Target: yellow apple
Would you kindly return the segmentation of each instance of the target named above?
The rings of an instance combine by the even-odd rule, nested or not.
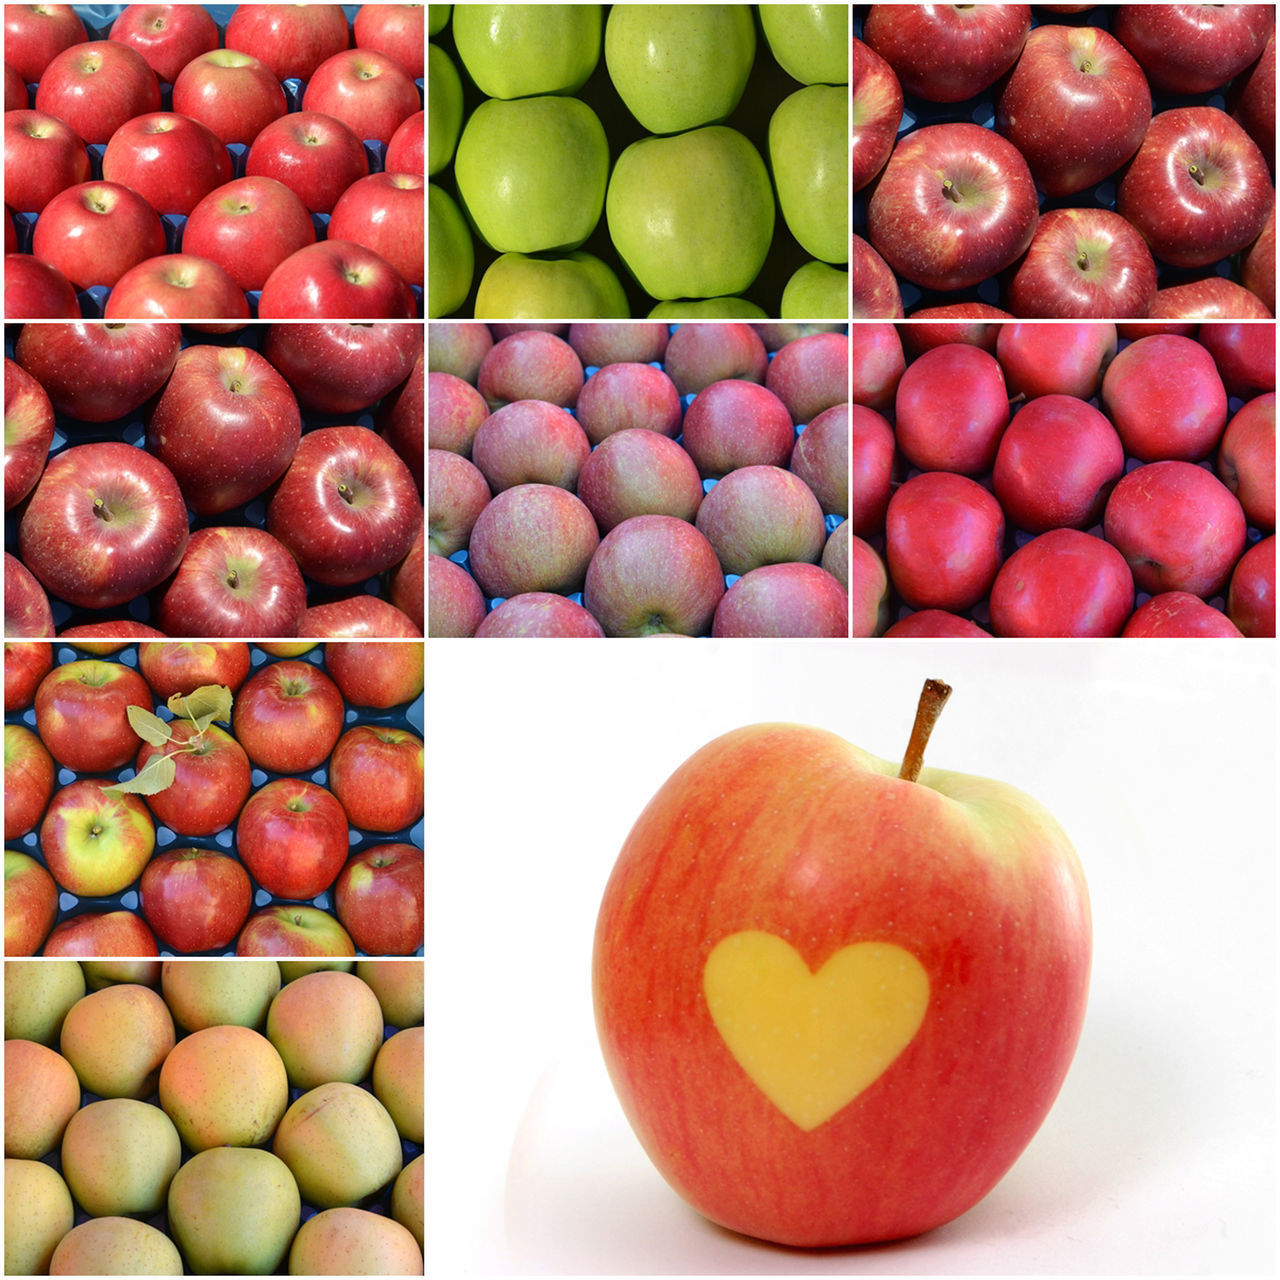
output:
[[[85,1276],[90,1275],[150,1275],[173,1276],[182,1274],[182,1259],[172,1241],[155,1227],[129,1218],[110,1216],[90,1219],[66,1234],[54,1252],[49,1269],[49,1275]]]
[[[367,1078],[382,1040],[383,1023],[381,1009],[373,991],[354,974],[337,971],[321,971],[306,975],[285,985],[270,1004],[265,1032],[283,1060],[291,1086],[307,1089],[333,1081],[353,1083]]]
[[[337,1207],[324,1210],[306,1221],[295,1237],[289,1256],[289,1274],[294,1275],[423,1275],[422,1251],[409,1230],[393,1219],[360,1208]]]
[[[32,1041],[6,1039],[4,1047],[4,1152],[7,1157],[38,1160],[56,1147],[68,1122],[79,1107],[81,1091],[75,1072],[67,1060],[50,1048]]]
[[[178,1132],[164,1111],[150,1103],[124,1098],[94,1101],[73,1115],[63,1137],[61,1152],[62,1173],[77,1203],[91,1216],[149,1216],[163,1210],[170,1181],[180,1165],[181,1149]]]
[[[227,1024],[256,1028],[263,1024],[269,1005],[281,986],[281,966],[273,959],[241,959],[232,964],[219,960],[172,960],[164,962],[161,977],[161,988],[164,999],[178,1025],[189,1031]]]
[[[424,965],[422,959],[393,960],[358,960],[354,971],[373,991],[381,1006],[384,1022],[389,1026],[402,1028],[422,1023],[424,1019]]]
[[[52,1167],[39,1161],[6,1158],[4,1162],[4,1271],[6,1275],[38,1275],[47,1273],[52,1255],[59,1242],[74,1226],[74,1209],[71,1196],[63,1180]]]
[[[156,990],[136,984],[120,984],[86,995],[71,1008],[62,1026],[61,1051],[76,1071],[83,1088],[104,1098],[121,1097],[144,1099],[155,1091],[161,1065],[176,1041],[173,1022],[167,1008]]]
[[[78,962],[68,959],[42,960],[7,960],[4,965],[5,1039],[28,1039],[48,1046],[57,1043],[65,1015],[86,992],[85,976]]]
[[[402,1139],[421,1145],[424,1139],[424,1107],[423,1088],[424,1066],[424,1029],[419,1026],[403,1029],[387,1039],[379,1050],[373,1066],[372,1082],[375,1095],[391,1116]]]

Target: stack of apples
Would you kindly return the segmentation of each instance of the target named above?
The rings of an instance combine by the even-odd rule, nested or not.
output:
[[[207,7],[184,5],[129,5],[101,32],[85,25],[94,18],[69,5],[5,6],[5,318],[160,318],[232,324],[250,317],[412,318],[419,315],[423,278],[423,7],[367,4],[349,22],[341,5],[241,5],[219,27]]]
[[[853,402],[853,615],[855,636],[1049,637],[1275,636],[1275,335],[1272,323],[969,322],[937,321],[854,325]]]
[[[41,641],[5,644],[5,955],[107,956],[208,953],[279,956],[412,954],[423,945],[423,650],[421,641],[249,647],[247,643],[87,643],[88,658]]]
[[[420,636],[423,618],[423,334],[418,323],[284,323],[241,330],[242,345],[218,345],[174,323],[82,321],[23,325],[5,360],[6,637],[48,637],[58,633],[181,637]]]
[[[843,327],[703,321],[670,326],[663,322],[554,324],[533,327],[456,322],[431,326],[428,383],[429,636],[722,636],[845,637],[848,633],[849,338]]]
[[[871,5],[853,42],[855,315],[886,320],[912,315],[1137,319],[1270,319],[1275,307],[1275,14],[1270,4],[1122,6]]]

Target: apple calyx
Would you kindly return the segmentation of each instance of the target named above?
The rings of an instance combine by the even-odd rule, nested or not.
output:
[[[952,691],[951,687],[941,680],[931,678],[926,680],[920,696],[909,741],[898,776],[903,780],[915,783],[923,764],[923,756],[933,729],[942,710]]]

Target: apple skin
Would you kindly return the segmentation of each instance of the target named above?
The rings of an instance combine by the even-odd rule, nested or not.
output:
[[[375,421],[376,428],[410,470],[420,495],[425,491],[425,447],[426,427],[425,364],[420,345],[408,377],[379,403]]]
[[[32,240],[32,253],[61,272],[81,292],[95,285],[113,287],[124,273],[144,260],[163,254],[166,247],[165,231],[158,215],[140,195],[118,184],[86,182],[63,190],[49,201],[37,222]]]
[[[799,477],[779,467],[746,466],[732,471],[710,489],[699,508],[694,526],[710,541],[725,575],[743,575],[764,564],[801,562],[814,564],[820,558],[826,538],[826,528],[821,507],[811,491]]]
[[[298,628],[297,635],[327,639],[338,637],[361,639],[370,637],[393,638],[422,638],[421,628],[402,610],[376,597],[363,595],[314,606],[307,609]],[[467,577],[465,570],[459,570]]]
[[[327,234],[336,239],[354,242],[373,250],[386,260],[409,285],[424,285],[424,181],[421,176],[390,171],[357,179],[339,198],[333,208]]]
[[[209,725],[197,749],[174,754],[175,778],[168,788],[145,799],[156,820],[178,835],[190,837],[210,836],[230,826],[242,808],[251,788],[249,758],[239,743],[216,725]],[[189,723],[175,721],[171,741],[162,748],[145,743],[137,754],[136,772],[140,773],[151,760],[190,746],[197,735]]]
[[[351,34],[341,5],[312,4],[304,5],[264,4],[236,6],[227,20],[225,42],[227,48],[251,52],[265,64],[277,80],[296,78],[306,82],[323,61],[347,49]]]
[[[578,397],[577,419],[592,447],[601,444],[609,435],[626,430],[643,429],[673,439],[681,433],[682,406],[679,392],[671,379],[663,370],[648,363],[621,361],[607,364],[585,382]]]
[[[270,957],[355,956],[355,947],[345,929],[330,914],[313,907],[291,904],[266,907],[255,913],[243,927],[237,940],[236,955]]]
[[[276,896],[293,899],[311,899],[328,889],[345,865],[348,847],[348,826],[344,810],[332,793],[315,784],[301,779],[281,778],[267,783],[250,797],[241,812],[236,828],[236,845],[240,858],[259,886]]]
[[[1115,36],[1134,56],[1154,88],[1167,93],[1200,94],[1221,87],[1259,57],[1274,26],[1274,12],[1266,6],[1221,6],[1149,5],[1126,4],[1117,7],[1112,27]]]
[[[1028,399],[1058,393],[1087,401],[1097,394],[1105,371],[1115,357],[1118,343],[1116,326],[1110,323],[1087,321],[1074,324],[1045,325],[1032,323],[1013,323],[1001,325],[995,338],[994,353],[1003,371],[1011,396],[1022,395]]]
[[[902,340],[897,327],[889,323],[875,323],[856,326],[854,331],[853,402],[880,412],[893,405],[897,387],[906,367],[906,363]]]
[[[345,698],[353,705],[384,710],[410,703],[422,694],[424,686],[424,646],[415,642],[371,643],[330,643],[325,648],[326,667]]]
[[[250,654],[248,645],[242,642],[208,643],[145,642],[138,646],[138,668],[158,701],[166,702],[173,695],[190,693],[200,686],[213,684],[226,685],[234,694],[250,673]]]
[[[388,582],[388,597],[392,606],[408,617],[419,635],[423,633],[425,618],[425,581],[426,557],[425,524],[420,528],[409,554],[390,574]]]
[[[422,109],[422,102],[415,84],[394,60],[373,50],[353,49],[334,54],[319,65],[308,80],[302,99],[302,110],[330,115],[342,121],[362,140],[387,144],[397,128],[405,119]]]
[[[421,5],[374,4],[359,6],[352,24],[352,34],[356,47],[376,50],[393,59],[412,78],[424,78],[424,11]]]
[[[323,670],[309,662],[286,660],[266,664],[243,685],[233,706],[232,733],[255,766],[275,773],[298,774],[312,770],[327,759],[342,732],[344,712],[342,696],[336,684]]]
[[[106,912],[83,912],[56,925],[45,941],[42,954],[47,956],[94,958],[122,956],[158,956],[159,952],[154,935],[142,918],[128,909]]]
[[[84,143],[67,124],[55,116],[27,109],[4,112],[5,203],[17,212],[40,213],[54,196],[69,187],[89,181],[91,175],[89,156]]]
[[[329,414],[350,414],[371,406],[406,381],[423,349],[420,328],[391,323],[348,322],[317,324],[273,324],[266,329],[262,347],[263,354],[284,377],[302,406]]]
[[[416,302],[409,286],[388,262],[374,251],[348,241],[334,239],[302,247],[279,264],[267,279],[259,299],[258,314],[260,319],[307,318],[412,319],[416,314]]]
[[[4,840],[9,841],[19,840],[39,824],[53,790],[56,773],[53,757],[35,733],[24,725],[7,723],[4,728]]]
[[[82,21],[72,5],[29,5],[25,6],[6,6],[4,13],[4,27],[5,61],[12,65],[26,84],[38,84],[45,69],[55,56],[74,45],[87,41],[89,37]]]
[[[853,319],[901,320],[905,314],[898,282],[887,262],[867,241],[856,235],[852,237],[851,262],[855,285],[853,301]]]
[[[6,254],[4,266],[4,314],[6,320],[43,319],[78,319],[81,314],[80,305],[73,287],[56,269],[28,254],[14,252]]]
[[[253,890],[248,876],[237,860],[212,850],[196,848],[170,848],[155,856],[143,871],[139,885],[141,913],[161,941],[180,952],[198,952],[224,948],[234,940],[249,914]]]
[[[1185,638],[1196,637],[1241,638],[1243,634],[1225,614],[1211,607],[1198,597],[1186,592],[1167,592],[1152,597],[1136,609],[1122,631],[1122,638]]]
[[[462,565],[433,553],[428,560],[428,583],[427,634],[433,638],[464,638],[474,636],[486,616],[486,600],[476,580]],[[523,599],[530,595],[543,596],[555,593],[537,592],[520,594],[516,599]]]
[[[532,592],[506,600],[485,616],[473,633],[478,638],[506,638],[529,637],[552,638],[604,638],[604,632],[599,623],[586,609],[565,597],[551,593]]]
[[[411,827],[423,814],[423,745],[421,739],[406,731],[387,726],[357,725],[343,734],[333,751],[329,766],[329,786],[342,804],[351,825],[365,831],[392,833]]]
[[[704,497],[701,478],[689,454],[674,441],[657,432],[633,428],[613,433],[600,442],[583,464],[575,491],[591,512],[603,535],[626,519],[649,514],[666,515],[693,522]]]
[[[47,393],[38,381],[7,356],[4,361],[5,431],[4,470],[6,511],[13,507],[33,489],[45,465],[54,430],[54,412]]]
[[[23,710],[31,705],[37,688],[53,666],[52,646],[48,643],[30,642],[5,642],[3,663],[5,692],[4,701],[6,713]]]
[[[490,414],[480,426],[473,440],[471,461],[484,477],[490,491],[495,494],[521,484],[551,484],[573,492],[581,469],[591,452],[591,446],[585,433],[573,415],[557,406],[534,400],[510,402]]]
[[[1273,173],[1276,147],[1275,52],[1275,32],[1272,28],[1259,58],[1237,81],[1232,91],[1232,114],[1258,146]]]
[[[1240,559],[1232,573],[1227,598],[1227,615],[1245,636],[1270,638],[1276,635],[1275,610],[1275,536],[1271,535],[1250,547]]]
[[[984,303],[961,303],[935,307],[917,308],[910,317],[919,323],[904,327],[903,339],[906,348],[916,354],[945,343],[963,341],[994,353],[1002,321],[1015,319],[1010,313]]]
[[[1152,115],[1151,93],[1141,68],[1116,38],[1100,28],[1047,25],[1031,31],[1017,63],[998,95],[996,128],[1016,146],[1026,160],[1038,188],[1054,199],[1083,192],[1117,171],[1138,150]]]
[[[4,907],[5,930],[4,953],[6,957],[32,956],[38,953],[57,917],[58,893],[56,884],[42,865],[26,854],[6,849]]]
[[[230,275],[216,263],[188,254],[179,253],[158,256],[139,263],[124,274],[108,296],[104,314],[108,320],[133,319],[164,319],[218,323],[205,326],[212,332],[225,332],[238,328],[250,318],[247,300]]]
[[[783,467],[787,465],[796,441],[795,429],[787,408],[775,393],[758,384],[740,379],[725,379],[710,385],[696,395],[685,413],[681,429],[682,445],[704,479],[718,479],[738,468],[757,465]]]
[[[768,151],[770,168],[786,228],[810,257],[832,265],[849,262],[849,173],[845,165],[850,146],[848,87],[811,84],[787,96],[776,108],[768,123]]]
[[[1237,497],[1251,526],[1267,531],[1274,531],[1276,521],[1275,392],[1270,392],[1250,400],[1230,419],[1221,442],[1216,465],[1217,475]]]
[[[681,396],[696,395],[715,382],[732,379],[764,384],[770,367],[770,362],[762,340],[749,324],[738,322],[682,324],[670,336],[663,360],[664,369]]]
[[[1201,344],[1212,356],[1229,396],[1247,400],[1261,392],[1275,392],[1276,354],[1270,325],[1209,323],[1201,325],[1197,336]]]
[[[733,731],[702,748],[663,785],[628,835],[604,894],[595,934],[593,980],[596,1023],[607,1068],[628,1119],[660,1172],[697,1210],[729,1229],[795,1247],[839,1246],[911,1236],[957,1217],[992,1189],[1034,1135],[1065,1077],[1083,1021],[1092,941],[1087,893],[1077,858],[1059,825],[1035,801],[1001,784],[927,768],[916,783],[896,778],[897,768],[822,730],[792,725],[757,725]],[[926,993],[921,1021],[876,1079],[821,1124],[802,1126],[786,1116],[747,1075],[717,1029],[704,992],[708,956],[732,934],[744,934],[748,948],[768,936],[799,941],[801,965],[813,971],[856,941],[900,948],[915,958]],[[985,1048],[996,1035],[1005,1049],[995,1073]],[[999,814],[999,838],[989,836],[987,812]],[[908,903],[901,893],[908,873],[914,886]]]
[[[108,39],[129,45],[141,55],[161,83],[172,85],[183,67],[195,58],[219,47],[219,33],[212,16],[202,6],[185,4],[163,5],[127,5],[111,24]]]
[[[274,121],[261,130],[251,145],[245,164],[245,176],[271,177],[288,187],[311,213],[330,213],[343,191],[369,173],[369,161],[362,142],[342,121],[319,112],[293,112]]]
[[[422,851],[409,844],[385,844],[364,849],[350,858],[334,885],[334,905],[339,919],[361,951],[374,955],[411,955],[424,943],[424,861]]]
[[[885,514],[891,492],[895,445],[893,430],[885,419],[875,411],[861,405],[853,405],[851,426],[852,455],[851,460],[852,489],[851,518],[854,536],[872,537],[883,531]]]
[[[50,62],[39,79],[35,100],[36,109],[61,119],[86,143],[107,143],[116,129],[133,118],[161,109],[158,79],[141,55],[129,46],[108,41],[91,41],[67,48]]]
[[[1131,568],[1137,588],[1153,595],[1172,590],[1188,591],[1207,600],[1227,586],[1232,571],[1245,548],[1247,530],[1245,516],[1235,496],[1210,471],[1184,461],[1171,460],[1147,464],[1125,475],[1110,494],[1104,516],[1105,538],[1121,552]]]
[[[251,144],[265,126],[287,113],[287,102],[279,79],[252,54],[226,47],[200,55],[184,65],[173,85],[172,98],[174,111],[205,124],[224,144]]]
[[[40,844],[45,863],[60,887],[78,896],[101,897],[116,894],[137,880],[155,848],[155,829],[145,804],[136,796],[126,794],[113,798],[102,792],[100,779],[81,779],[61,788],[52,798],[40,828]]]
[[[467,548],[473,526],[480,513],[491,499],[492,495],[484,476],[476,466],[461,455],[444,450],[431,450],[429,459],[430,473],[427,498],[430,524],[430,551],[432,555],[447,557]]]
[[[1210,321],[1229,319],[1271,320],[1272,315],[1255,293],[1222,277],[1211,276],[1183,285],[1175,285],[1157,290],[1147,315],[1152,319],[1184,319]]]
[[[575,407],[584,382],[584,369],[572,347],[559,336],[537,329],[522,329],[499,339],[483,357],[475,384],[492,412],[515,400],[541,400],[569,410]]]
[[[971,621],[945,611],[931,609],[911,613],[888,628],[884,633],[886,637],[917,638],[968,638],[983,639],[990,638],[990,634]]]
[[[1268,312],[1275,312],[1275,289],[1276,275],[1275,252],[1276,230],[1276,213],[1273,205],[1260,236],[1241,256],[1241,283],[1259,299]]]
[[[790,637],[825,638],[846,638],[850,632],[850,606],[848,594],[832,574],[814,564],[802,563],[759,565],[731,584],[716,609],[712,630],[713,637],[777,638]]]
[[[9,552],[4,552],[5,613],[4,632],[6,638],[32,638],[53,635],[55,627],[50,604],[42,586],[26,566]]]
[[[849,402],[850,344],[847,333],[817,332],[797,339],[786,344],[776,352],[764,379],[766,387],[781,399],[795,424],[807,424],[828,408]]]
[[[615,323],[611,322],[580,322],[569,325],[567,340],[579,357],[581,365],[600,368],[616,363],[639,363],[662,362],[670,336],[670,326],[660,322]]]
[[[852,637],[867,638],[882,634],[887,626],[889,613],[889,584],[887,570],[879,554],[863,538],[856,538],[851,547],[854,568],[852,578],[858,589],[858,599],[852,611]]]
[[[852,38],[853,75],[851,86],[853,107],[852,158],[852,189],[855,193],[867,186],[883,167],[892,152],[902,118],[903,98],[901,87],[890,65],[861,40]]]
[[[469,459],[475,434],[489,412],[487,404],[474,385],[451,373],[432,371],[427,374],[428,420],[428,447],[433,450],[448,450]]]
[[[175,113],[159,111],[129,119],[109,138],[102,162],[103,179],[123,185],[141,194],[158,214],[189,214],[208,193],[232,179],[232,161],[225,145],[203,123]]]
[[[151,713],[155,699],[142,677],[132,668],[119,663],[85,659],[65,663],[53,669],[42,681],[35,694],[36,728],[44,744],[63,767],[79,772],[108,773],[132,760],[139,741],[126,716],[131,705]]]

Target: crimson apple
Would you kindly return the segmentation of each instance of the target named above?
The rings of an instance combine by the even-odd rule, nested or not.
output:
[[[141,55],[162,83],[172,85],[183,67],[198,56],[219,48],[219,33],[212,16],[202,5],[170,4],[161,5],[133,4],[125,7],[111,24],[108,39],[129,45]]]
[[[198,733],[188,720],[171,721],[172,737],[162,747],[145,742],[137,754],[136,772],[140,774],[152,760],[167,756],[173,760],[174,780],[164,789],[145,798],[156,820],[178,835],[190,837],[210,836],[230,826],[243,806],[251,787],[249,758],[240,744],[215,724]]]
[[[1264,531],[1274,530],[1276,518],[1275,393],[1270,392],[1250,400],[1231,418],[1221,441],[1216,467],[1218,476],[1238,499],[1250,524]]]
[[[1089,321],[1072,324],[1011,323],[1000,326],[994,350],[1004,374],[1011,395],[1032,399],[1041,395],[1058,394],[1088,400],[1097,394],[1105,371],[1115,357],[1118,343],[1116,326],[1111,323]]]
[[[348,48],[350,35],[346,17],[340,5],[317,4],[297,5],[273,4],[236,5],[227,21],[225,37],[226,48],[251,52],[267,66],[278,80],[294,78],[306,81],[324,60]]]
[[[327,890],[345,865],[348,848],[348,826],[345,812],[336,798],[322,787],[303,779],[281,778],[267,783],[251,796],[241,811],[236,828],[236,847],[243,863],[260,886],[275,896],[293,899],[312,899]]]
[[[155,830],[146,806],[137,796],[126,794],[113,796],[104,792],[100,779],[80,779],[62,788],[52,798],[40,828],[40,844],[46,865],[60,887],[78,896],[101,897],[118,893],[136,881],[155,847]]]
[[[254,140],[245,163],[245,176],[262,176],[276,179],[292,190],[311,213],[330,213],[340,195],[354,182],[369,172],[369,161],[362,142],[341,120],[316,112],[295,112],[280,118],[265,127]],[[247,11],[251,6],[240,6],[238,12]]]
[[[854,535],[865,537],[872,536],[883,531],[885,513],[891,492],[895,444],[893,430],[881,415],[862,405],[854,404],[851,425],[852,439],[852,499],[851,516]]]
[[[652,514],[672,516],[692,522],[703,499],[703,484],[693,460],[676,442],[657,432],[633,428],[612,433],[599,443],[582,465],[576,488],[577,497],[589,508],[602,534],[633,516]]]
[[[334,884],[334,904],[338,917],[358,947],[366,954],[411,955],[424,944],[424,861],[422,851],[412,845],[400,843],[367,847],[351,857]]]
[[[1275,32],[1273,28],[1257,61],[1242,75],[1233,88],[1232,114],[1258,146],[1273,173],[1276,149],[1275,48]]]
[[[425,478],[426,396],[423,352],[419,348],[409,376],[379,403],[375,424],[379,432],[409,468],[420,494],[424,492]]]
[[[474,577],[462,565],[433,553],[428,559],[428,635],[434,638],[465,638],[475,635],[486,616],[486,600]],[[511,599],[518,599],[555,594],[544,592],[527,592]]]
[[[333,208],[327,233],[332,239],[349,241],[373,250],[391,265],[408,284],[422,286],[424,282],[424,179],[419,175],[391,172],[382,172],[358,179],[339,198]]]
[[[814,564],[802,563],[781,563],[761,566],[751,570],[730,585],[716,609],[712,631],[714,637],[780,638],[787,637],[816,638],[846,638],[850,633],[850,607],[848,594],[832,574]]]
[[[269,906],[256,912],[243,927],[237,940],[236,954],[240,956],[287,957],[335,956],[355,956],[355,947],[345,929],[328,913],[313,907],[291,904]]]
[[[38,736],[24,725],[7,723],[4,727],[4,840],[10,841],[18,840],[36,827],[43,815],[54,787],[56,772],[53,758]]]
[[[419,635],[424,630],[425,586],[424,580],[426,563],[425,523],[420,528],[408,555],[390,574],[388,590],[389,599],[393,607],[403,612],[411,620]]]
[[[1014,318],[1010,313],[985,303],[973,302],[933,307],[919,308],[912,312],[911,320],[918,322],[904,327],[903,340],[906,347],[915,354],[949,342],[966,342],[994,352],[1002,321]]]
[[[844,332],[818,332],[788,342],[776,352],[769,364],[765,382],[766,387],[781,399],[795,424],[807,424],[826,409],[849,401],[850,363],[850,337]]]
[[[309,79],[302,100],[303,110],[323,113],[341,119],[361,140],[388,143],[398,126],[407,118],[422,109],[422,101],[412,78],[391,58],[370,49],[354,49],[334,54],[319,65]]]
[[[419,111],[405,119],[397,128],[388,143],[384,157],[384,168],[387,173],[414,174],[420,177],[425,175],[423,148],[425,112]]]
[[[1212,321],[1226,319],[1246,319],[1269,320],[1273,317],[1256,294],[1225,278],[1214,275],[1187,284],[1170,286],[1157,291],[1148,312],[1149,318],[1169,319],[1173,318]]]
[[[1151,5],[1127,4],[1118,6],[1112,24],[1113,33],[1134,56],[1155,89],[1168,93],[1199,94],[1221,87],[1258,58],[1274,25],[1274,13],[1266,5]]]
[[[25,110],[30,106],[27,86],[19,72],[6,60],[4,64],[4,110],[6,114],[12,111]]]
[[[309,662],[285,660],[266,664],[244,684],[234,702],[232,733],[255,765],[270,772],[296,774],[314,769],[327,759],[342,732],[344,712],[342,696],[335,682],[318,667]]]
[[[167,239],[159,216],[142,197],[127,187],[105,182],[84,182],[61,191],[48,202],[36,223],[32,239],[32,253],[55,268],[79,291],[98,285],[113,287],[126,272],[145,260],[164,253]]]
[[[490,491],[496,493],[523,484],[552,484],[571,491],[575,489],[580,469],[591,452],[591,446],[583,429],[567,410],[541,401],[525,400],[506,404],[487,417],[474,437],[470,460],[483,475]]]
[[[93,623],[65,628],[58,633],[58,638],[66,640],[82,651],[98,655],[105,655],[124,649],[130,641],[142,639],[165,639],[164,633],[153,627],[128,619],[119,619],[114,621]]]
[[[408,732],[388,725],[356,725],[344,733],[333,750],[329,765],[328,785],[342,804],[351,825],[365,831],[391,833],[410,828],[423,814],[423,740]]]
[[[1176,638],[1197,637],[1240,638],[1242,633],[1228,617],[1193,594],[1174,591],[1153,596],[1135,610],[1121,634],[1123,638]]]
[[[917,638],[990,638],[990,634],[968,619],[940,610],[929,609],[909,614],[888,628],[884,633],[886,637]]]
[[[85,144],[69,125],[57,117],[33,110],[20,109],[4,113],[4,202],[17,212],[40,213],[54,196],[69,187],[88,181],[90,177],[90,162]]]
[[[224,948],[234,940],[248,916],[252,903],[252,886],[248,875],[237,860],[211,849],[176,847],[165,850],[152,859],[144,870],[139,884],[141,912],[160,940],[179,952],[198,952]]]
[[[360,6],[355,15],[352,29],[356,47],[376,50],[395,60],[408,76],[415,79],[423,78],[425,37],[423,6],[398,4],[366,4]]]
[[[130,706],[151,712],[154,706],[153,696],[142,677],[131,667],[119,663],[85,659],[65,663],[46,674],[35,694],[35,725],[43,743],[63,767],[80,772],[107,773],[133,760],[139,741],[126,715]]]
[[[4,908],[5,931],[4,956],[32,956],[38,953],[57,917],[58,903],[57,886],[45,868],[31,856],[6,848],[4,856],[5,867]]]
[[[232,162],[226,147],[203,123],[172,112],[157,112],[133,118],[121,125],[109,139],[102,161],[103,179],[126,186],[143,196],[157,213],[189,215],[208,193],[232,179]]]
[[[391,638],[421,638],[422,630],[404,611],[375,596],[361,595],[310,607],[306,610],[298,627],[297,635],[328,639],[338,637],[361,639],[372,637]],[[465,571],[455,565],[466,579],[475,583]]]
[[[568,409],[574,409],[584,384],[584,370],[576,352],[562,337],[533,327],[516,331],[500,338],[483,356],[475,383],[491,412],[515,400],[540,400]],[[706,381],[691,386],[681,375],[681,352],[689,353],[690,341],[715,340],[706,330],[727,328],[713,325],[688,325],[676,330],[676,334],[692,331],[695,336],[667,352],[666,371],[682,395],[701,390]]]
[[[1198,334],[1199,343],[1212,355],[1229,396],[1247,399],[1261,392],[1275,392],[1276,360],[1274,326],[1259,324],[1237,324],[1207,323],[1201,325]]]
[[[107,319],[161,319],[203,321],[228,321],[223,327],[229,331],[250,318],[247,300],[230,275],[215,263],[184,252],[151,258],[130,269],[119,280],[109,294],[104,313]]]
[[[52,646],[48,643],[28,642],[5,642],[4,647],[4,681],[5,689],[4,708],[6,713],[23,710],[31,705],[38,685],[53,666]]]
[[[166,703],[171,696],[190,693],[203,685],[223,685],[235,693],[251,671],[249,646],[242,642],[166,643],[141,643],[138,648],[138,664],[140,672],[157,699]]]
[[[151,957],[160,955],[155,938],[140,916],[127,909],[107,912],[83,912],[63,921],[52,930],[45,942],[42,955],[47,956],[94,958],[128,956]]]
[[[16,557],[4,552],[4,634],[6,638],[24,638],[50,636],[54,633],[54,622],[48,598],[33,574]]]
[[[262,352],[288,382],[301,406],[330,414],[350,414],[373,405],[408,379],[422,350],[422,332],[419,326],[387,323],[355,322],[272,324],[264,330]]]
[[[80,305],[73,287],[56,269],[28,254],[16,253],[6,254],[4,265],[4,315],[7,320],[42,319],[72,319],[81,316]]]
[[[852,42],[853,77],[850,83],[853,108],[852,157],[852,190],[857,192],[867,185],[879,172],[891,154],[902,118],[903,94],[897,78],[889,64],[861,40],[854,38]]]
[[[887,627],[889,612],[889,579],[883,560],[869,544],[861,538],[855,538],[852,544],[853,580],[857,590],[856,600],[851,601],[852,633],[853,638],[867,638],[880,635]]]
[[[682,410],[680,394],[666,372],[652,364],[618,360],[599,368],[583,385],[577,398],[576,417],[589,442],[595,447],[612,434],[626,430],[641,429],[673,439],[680,434]],[[450,389],[449,401],[439,406],[439,412],[448,415],[436,430],[437,404],[434,396],[430,416],[432,434],[441,434],[453,428],[472,406],[470,395],[461,391],[462,383],[453,391],[453,383],[438,381],[438,393]],[[431,380],[449,379],[450,375],[432,373]]]
[[[45,465],[54,430],[54,412],[48,396],[41,384],[18,364],[6,357],[4,363],[5,433],[4,457],[5,509],[9,510],[28,494],[35,485]]]
[[[895,325],[888,323],[874,323],[854,326],[853,403],[879,411],[892,406],[900,379],[906,367],[902,339]]]
[[[237,143],[250,145],[263,128],[286,113],[287,102],[279,80],[264,64],[251,54],[229,47],[198,55],[184,66],[173,84],[172,101],[174,112],[204,124],[225,144]]]
[[[852,238],[851,267],[854,279],[853,318],[894,320],[904,318],[904,309],[898,282],[887,262],[869,243],[855,234]]]
[[[327,644],[325,648],[326,668],[349,703],[358,706],[385,709],[410,703],[422,694],[424,686],[424,646],[419,642],[355,642]]]
[[[107,143],[116,129],[135,117],[161,109],[160,90],[156,75],[137,51],[127,45],[105,41],[92,41],[71,46],[52,59],[40,77],[35,97],[36,110],[61,118],[85,143]]]
[[[1232,573],[1227,596],[1227,615],[1244,636],[1270,638],[1276,636],[1275,613],[1275,536],[1271,535],[1254,544],[1241,556]]]
[[[1273,204],[1259,238],[1241,255],[1241,283],[1257,297],[1270,314],[1275,311],[1275,293],[1276,271],[1275,256],[1276,222],[1275,206]]]
[[[474,631],[476,638],[503,638],[530,637],[553,638],[604,638],[604,632],[598,621],[582,606],[567,598],[553,593],[533,592],[517,596],[503,602],[487,615]]]
[[[412,319],[418,311],[412,290],[389,263],[374,251],[344,240],[327,240],[298,250],[273,270],[264,285],[258,306],[258,316],[263,319],[306,318]]]
[[[84,24],[72,5],[39,4],[35,5],[6,5],[4,9],[4,34],[5,60],[17,70],[26,84],[39,83],[45,69],[57,54],[88,39]]]

